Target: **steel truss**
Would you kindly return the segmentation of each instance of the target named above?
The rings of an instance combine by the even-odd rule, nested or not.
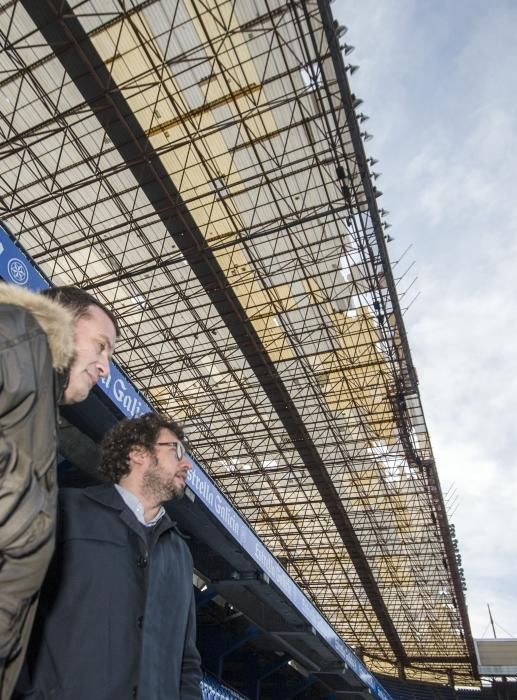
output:
[[[93,291],[115,310],[123,330],[116,356],[138,388],[157,409],[185,421],[196,456],[349,645],[357,647],[373,671],[424,679],[470,681],[475,669],[474,652],[460,579],[399,305],[373,186],[333,20],[326,1],[149,0],[141,3],[110,0],[15,0],[0,7],[0,38],[3,48],[0,70],[0,214],[44,272],[57,284],[75,283]]]

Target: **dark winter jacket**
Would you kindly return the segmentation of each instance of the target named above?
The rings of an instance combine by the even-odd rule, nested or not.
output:
[[[59,389],[54,369],[62,370],[68,367],[73,354],[73,318],[70,312],[50,299],[0,282],[0,699],[9,698],[24,654],[38,592],[47,569],[53,550],[56,490],[56,409]]]
[[[39,610],[27,658],[26,688],[20,697],[59,700],[124,700],[137,697],[143,700],[201,700],[200,679],[200,658],[195,645],[196,626],[192,579],[192,559],[186,542],[167,515],[150,530],[141,525],[112,485],[102,485],[83,490],[65,489],[60,493],[56,553],[42,591]]]

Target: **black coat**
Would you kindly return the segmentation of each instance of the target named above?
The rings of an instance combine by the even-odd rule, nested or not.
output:
[[[19,697],[60,700],[123,700],[137,697],[141,700],[201,700],[200,679],[200,658],[195,645],[196,622],[192,580],[192,558],[183,537],[166,514],[150,533],[137,520],[113,486],[102,485],[83,490],[67,489],[60,492],[56,552],[42,592],[38,616],[30,646]]]

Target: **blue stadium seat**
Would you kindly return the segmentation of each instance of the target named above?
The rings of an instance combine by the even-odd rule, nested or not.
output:
[[[220,683],[217,679],[205,673],[201,685],[203,700],[248,700],[244,696],[234,691]]]

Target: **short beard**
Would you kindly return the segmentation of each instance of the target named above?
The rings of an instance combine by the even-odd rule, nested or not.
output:
[[[146,472],[143,476],[142,483],[142,488],[145,495],[153,500],[157,505],[165,503],[174,499],[181,499],[184,495],[185,491],[185,487],[178,487],[174,482],[174,478],[164,478],[158,466],[158,462],[157,457],[153,456],[151,464]]]

